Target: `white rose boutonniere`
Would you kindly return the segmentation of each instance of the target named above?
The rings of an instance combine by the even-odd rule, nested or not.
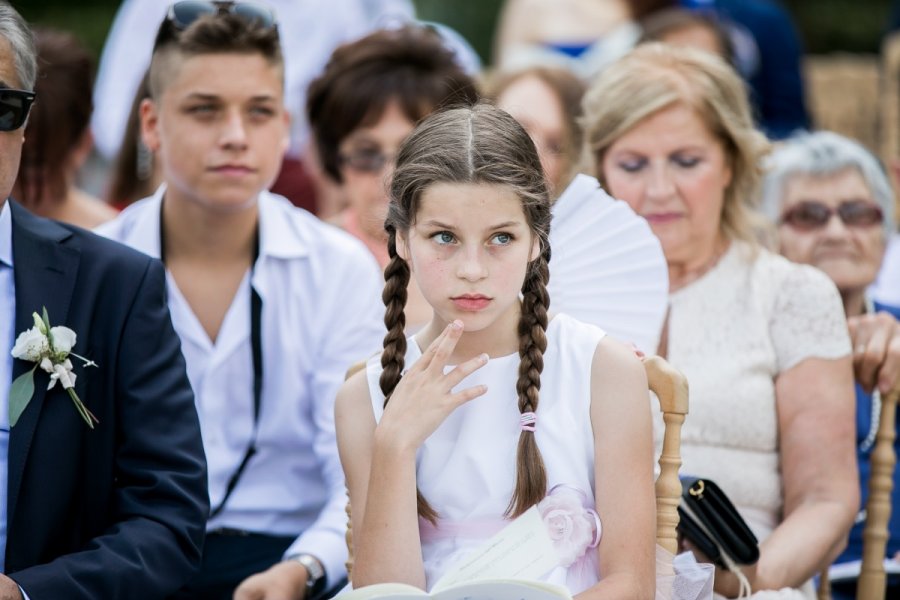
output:
[[[22,332],[17,338],[11,353],[14,358],[36,363],[33,368],[13,381],[9,395],[9,426],[14,426],[32,398],[34,391],[34,372],[39,367],[50,375],[48,390],[53,388],[59,382],[68,393],[80,415],[89,427],[93,428],[98,419],[91,413],[80,399],[74,389],[76,378],[69,356],[73,356],[83,361],[85,367],[98,366],[93,361],[72,352],[77,337],[75,332],[68,328],[61,326],[51,327],[46,307],[41,316],[33,312],[34,327]]]

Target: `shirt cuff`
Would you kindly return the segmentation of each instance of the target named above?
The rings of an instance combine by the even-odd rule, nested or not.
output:
[[[346,577],[346,568],[347,554],[346,543],[342,541],[339,548],[335,548],[335,535],[329,532],[310,530],[300,536],[283,554],[283,558],[298,554],[308,554],[318,559],[322,565],[325,571],[326,586],[330,588]]]

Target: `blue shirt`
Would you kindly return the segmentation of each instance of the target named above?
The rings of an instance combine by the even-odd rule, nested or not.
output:
[[[872,406],[871,395],[864,392],[860,385],[856,383],[857,417],[857,449],[861,491],[861,508],[866,506],[871,468],[870,461],[873,448],[862,449],[862,444],[869,432],[872,424]],[[892,556],[900,550],[900,469],[895,469],[891,503],[893,508],[888,526],[889,534],[886,550],[886,556]],[[855,524],[851,530],[847,547],[835,562],[839,563],[862,559],[864,521]],[[875,310],[888,312],[900,320],[900,307],[896,307],[874,303]],[[894,442],[895,451],[900,457],[900,435]],[[900,431],[900,410],[897,414],[897,430]]]
[[[7,528],[7,495],[8,445],[10,431],[8,401],[9,389],[12,382],[13,362],[11,352],[14,342],[15,312],[15,292],[12,247],[12,232],[11,209],[7,200],[0,211],[0,573],[4,572]]]

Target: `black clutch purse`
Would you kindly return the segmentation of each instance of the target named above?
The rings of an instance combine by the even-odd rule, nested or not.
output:
[[[753,564],[759,560],[759,548],[757,539],[721,488],[709,479],[695,478],[682,479],[683,494],[678,510],[680,518],[678,529],[681,534],[716,564],[732,571],[735,566]]]

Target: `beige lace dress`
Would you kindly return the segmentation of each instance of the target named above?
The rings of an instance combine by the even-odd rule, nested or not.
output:
[[[668,360],[686,375],[690,388],[690,411],[682,431],[683,475],[703,476],[716,481],[729,496],[760,540],[765,539],[782,519],[783,495],[780,467],[775,380],[778,374],[810,357],[837,358],[850,353],[850,341],[840,298],[830,278],[812,267],[794,264],[761,248],[754,253],[749,245],[734,241],[719,263],[701,278],[670,295]],[[662,422],[660,418],[655,427],[657,442],[661,444]],[[805,585],[803,593],[812,593],[811,584]],[[784,596],[796,596],[794,589]]]

